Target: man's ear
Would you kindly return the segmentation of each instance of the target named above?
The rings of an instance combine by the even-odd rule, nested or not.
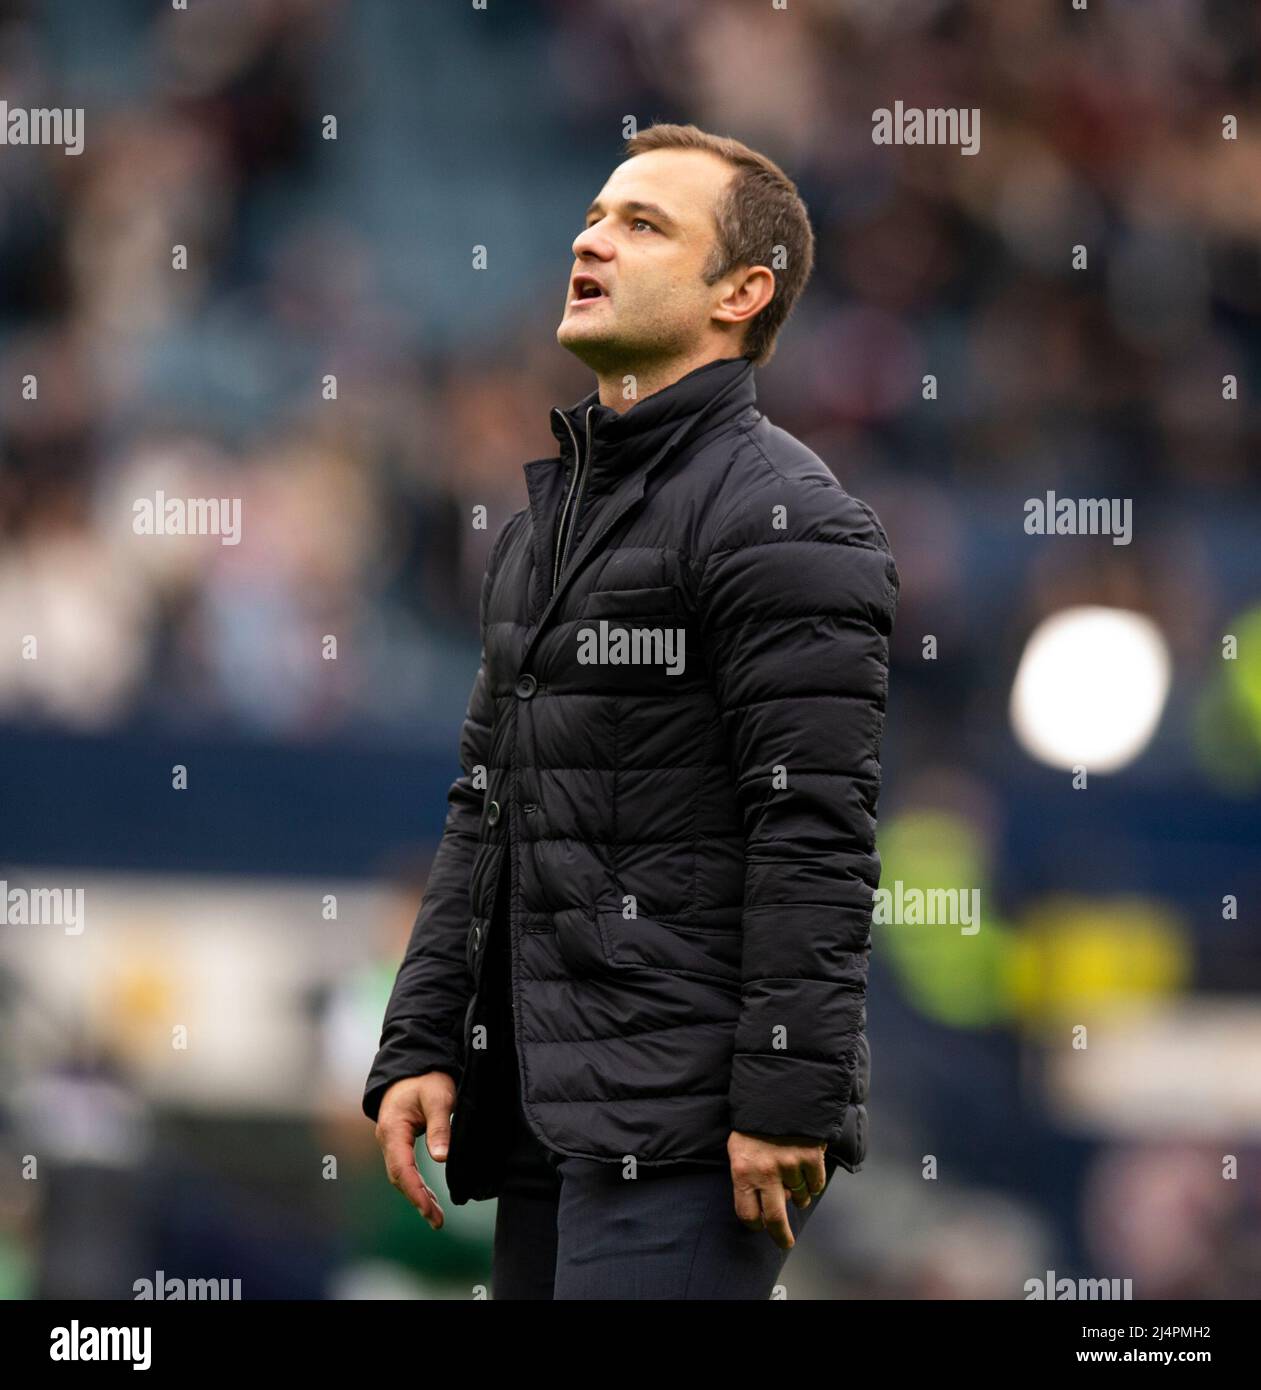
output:
[[[775,276],[767,266],[739,267],[722,281],[723,295],[713,310],[712,319],[737,326],[746,324],[754,318],[771,302],[775,289]]]

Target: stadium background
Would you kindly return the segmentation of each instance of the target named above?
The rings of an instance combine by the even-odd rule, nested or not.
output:
[[[553,341],[582,211],[620,156],[624,118],[692,121],[767,149],[799,182],[819,237],[818,270],[759,385],[762,409],[812,446],[885,523],[902,573],[879,833],[887,884],[981,890],[982,928],[873,927],[871,1152],[863,1173],[835,1183],[786,1274],[791,1297],[1017,1298],[1041,1274],[1133,1278],[1135,1297],[1261,1295],[1261,945],[1261,468],[1259,13],[1250,0],[956,4],[940,0],[791,0],[790,6],[686,0],[262,2],[0,2],[0,93],[11,106],[83,107],[85,151],[0,147],[0,872],[8,884],[83,888],[87,928],[0,927],[0,1294],[127,1297],[139,1277],[239,1278],[248,1297],[463,1297],[488,1278],[492,1204],[453,1208],[436,1236],[388,1185],[359,1097],[455,772],[455,737],[477,661],[476,596],[489,541],[525,497],[521,463],[554,451],[546,413],[587,393],[592,378]],[[1016,736],[1008,703],[1023,651],[1042,619],[1082,603],[1146,614],[1170,653],[1171,682],[1112,670],[1091,698],[1152,708],[1154,734],[1083,790]],[[243,542],[134,535],[132,501],[156,492],[242,499]],[[981,108],[981,152],[872,145],[871,112],[893,104]],[[1046,494],[1133,499],[1134,540],[1026,534],[1023,505]]]

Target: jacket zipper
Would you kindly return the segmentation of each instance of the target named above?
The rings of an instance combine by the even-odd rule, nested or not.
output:
[[[594,407],[589,407],[586,414],[586,449],[583,455],[579,455],[576,437],[567,415],[562,415],[571,438],[575,456],[574,474],[563,506],[559,525],[551,591],[555,593],[568,551],[581,503],[582,492],[585,482],[591,446],[591,414]],[[573,504],[572,518],[570,512],[571,500]]]

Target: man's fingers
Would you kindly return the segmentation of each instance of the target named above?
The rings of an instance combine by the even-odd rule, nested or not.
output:
[[[415,1131],[413,1126],[400,1122],[387,1130],[382,1142],[383,1155],[389,1180],[417,1209],[434,1230],[441,1229],[444,1219],[442,1208],[433,1194],[424,1183],[416,1166],[414,1153]]]
[[[823,1191],[826,1184],[826,1171],[821,1150],[782,1170],[783,1184],[795,1205],[801,1208],[809,1206],[812,1198],[817,1196]]]
[[[803,1163],[798,1162],[780,1170],[782,1185],[795,1205],[800,1208],[808,1206],[810,1202],[810,1193]]]
[[[449,1150],[451,1129],[450,1114],[446,1113],[440,1118],[427,1119],[425,1135],[426,1144],[429,1154],[435,1161],[445,1162]]]
[[[823,1150],[819,1150],[817,1154],[803,1164],[803,1173],[806,1178],[810,1195],[817,1196],[823,1192],[827,1182],[827,1176]]]
[[[788,1218],[782,1181],[778,1177],[760,1190],[760,1196],[763,1219],[767,1230],[775,1244],[782,1249],[791,1249],[795,1241]]]
[[[762,1230],[764,1225],[756,1180],[749,1176],[733,1174],[733,1190],[736,1215],[747,1230]]]
[[[787,1205],[788,1198],[799,1209],[807,1208],[824,1189],[827,1178],[823,1149],[803,1141],[783,1144],[772,1149],[768,1143],[751,1146],[747,1141],[751,1136],[738,1135],[729,1146],[736,1215],[748,1230],[766,1230],[779,1248],[790,1250],[795,1243]]]

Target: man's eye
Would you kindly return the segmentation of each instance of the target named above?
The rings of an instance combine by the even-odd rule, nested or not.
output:
[[[642,218],[637,218],[632,220],[632,228],[641,225],[645,226],[652,230],[656,230],[655,225]]]

